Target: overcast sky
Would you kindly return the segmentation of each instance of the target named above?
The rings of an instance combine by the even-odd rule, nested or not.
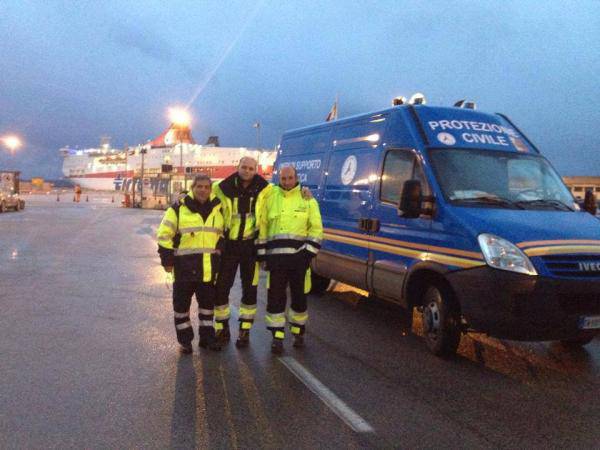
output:
[[[463,1],[223,1],[52,1],[0,0],[0,134],[15,132],[25,138],[26,146],[14,157],[0,149],[0,167],[21,168],[26,176],[60,177],[62,161],[57,152],[61,146],[97,147],[103,135],[111,136],[114,147],[141,143],[160,134],[168,124],[167,110],[170,105],[191,103],[194,136],[201,144],[210,135],[219,135],[222,146],[256,146],[256,134],[252,124],[261,121],[264,145],[274,146],[285,130],[323,121],[338,94],[340,117],[386,108],[394,96],[423,92],[431,105],[450,105],[460,98],[474,99],[480,110],[505,113],[532,139],[563,175],[600,175],[600,62],[600,1]]]

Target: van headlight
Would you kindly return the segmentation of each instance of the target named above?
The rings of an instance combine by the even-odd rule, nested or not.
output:
[[[487,264],[492,267],[497,269],[521,273],[528,275],[537,275],[537,272],[528,257],[517,247],[512,243],[502,238],[491,234],[484,233],[478,236],[478,241]]]

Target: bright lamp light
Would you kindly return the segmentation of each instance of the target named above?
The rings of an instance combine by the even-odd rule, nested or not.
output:
[[[179,126],[189,126],[191,121],[191,117],[189,113],[186,109],[182,108],[169,108],[169,117],[172,123]]]
[[[20,138],[14,135],[8,135],[1,138],[1,139],[4,145],[12,152],[13,152],[22,145]]]

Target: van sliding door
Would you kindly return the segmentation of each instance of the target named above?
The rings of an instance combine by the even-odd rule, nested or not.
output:
[[[324,227],[324,244],[317,260],[317,269],[319,274],[344,282],[363,289],[367,289],[368,243],[365,238],[367,233],[361,226],[370,213],[371,201],[370,177],[376,172],[376,163],[371,146],[349,146],[331,152],[328,163],[323,196],[320,203]]]

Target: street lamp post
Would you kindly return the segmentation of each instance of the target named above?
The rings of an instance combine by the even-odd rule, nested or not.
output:
[[[183,189],[186,189],[187,177],[184,166],[183,161],[183,153],[182,130],[188,128],[191,122],[191,118],[189,113],[187,109],[181,108],[169,108],[169,117],[171,121],[172,125],[176,131],[176,135],[179,146],[180,159],[179,164],[180,170],[183,176]]]
[[[185,169],[183,165],[183,144],[179,138],[180,159],[180,165],[183,175],[183,190],[185,190],[187,186],[187,175],[185,171]]]
[[[253,125],[254,129],[255,127],[257,131],[257,149],[259,149],[260,151],[261,145],[261,123],[258,121],[256,121]]]
[[[140,152],[141,156],[141,176],[140,197],[140,205],[143,206],[143,202],[144,196],[143,197],[144,183],[144,156],[147,152],[147,148],[141,148]]]

